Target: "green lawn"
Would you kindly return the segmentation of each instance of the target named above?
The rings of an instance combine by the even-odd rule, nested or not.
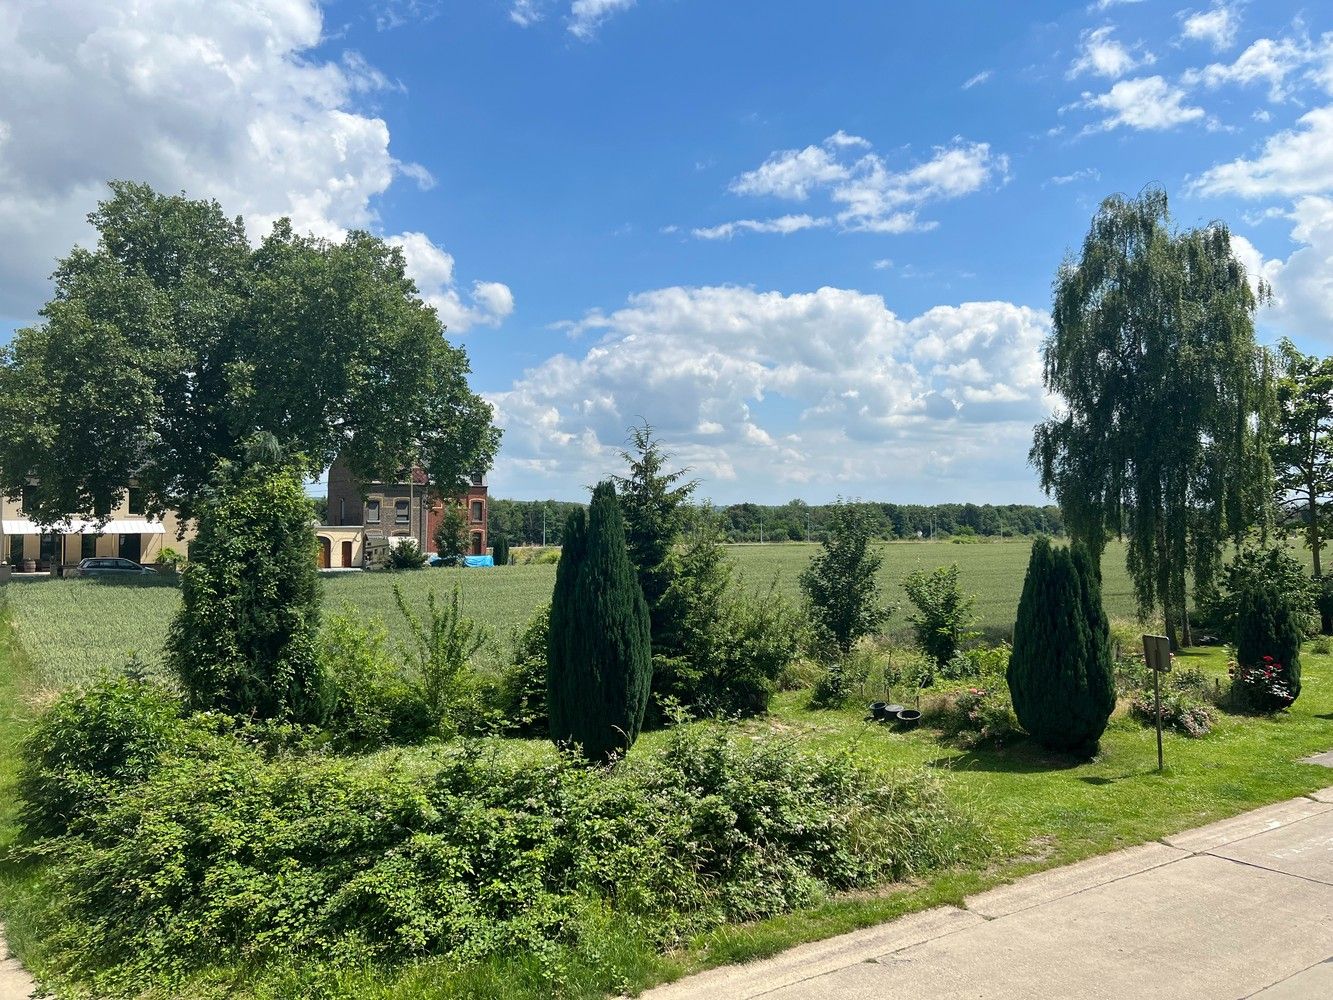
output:
[[[39,687],[60,689],[118,667],[134,652],[150,663],[157,663],[179,596],[175,587],[121,582],[41,579],[10,584],[8,598],[15,630],[37,668]],[[412,603],[423,603],[428,589],[446,595],[455,584],[461,587],[467,613],[485,624],[503,641],[549,598],[555,575],[554,565],[525,565],[486,570],[433,569],[401,574],[369,573],[331,575],[324,580],[326,612],[347,606],[381,619],[393,631],[400,625],[391,590],[398,583]],[[1005,637],[1012,626],[1025,572],[1030,540],[955,544],[944,542],[886,544],[881,580],[887,600],[899,606],[890,628],[905,629],[907,613],[901,580],[914,569],[959,563],[964,589],[976,595],[980,626],[995,638]],[[779,591],[797,600],[799,575],[819,546],[794,543],[732,546],[728,550],[750,586],[763,589],[776,579]],[[1104,599],[1112,617],[1131,617],[1135,609],[1120,545],[1109,548],[1104,563]]]
[[[1100,756],[1090,763],[1049,755],[1025,742],[968,752],[940,741],[930,730],[902,733],[864,722],[863,705],[840,711],[811,711],[805,691],[778,694],[769,716],[743,724],[752,731],[796,739],[811,747],[848,748],[868,762],[890,767],[928,770],[981,819],[990,849],[984,868],[940,873],[921,882],[842,898],[756,924],[720,928],[672,955],[660,956],[610,931],[604,952],[618,986],[632,990],[718,963],[770,954],[783,948],[949,901],[1031,872],[1144,841],[1333,784],[1333,772],[1297,760],[1333,746],[1333,657],[1306,650],[1302,696],[1291,711],[1273,719],[1220,715],[1214,732],[1198,741],[1167,733],[1165,773],[1157,774],[1153,731],[1118,713],[1103,739]],[[113,586],[82,581],[42,581],[11,586],[0,595],[0,858],[15,838],[13,783],[16,739],[49,691],[114,666],[133,648],[146,654],[159,648],[178,593],[170,587]],[[326,580],[327,609],[344,602],[392,621],[392,584],[398,582],[418,601],[427,589],[462,585],[468,610],[503,635],[549,595],[554,567],[532,566],[490,571],[428,571],[414,574],[341,576]],[[900,600],[896,585],[912,568],[959,561],[966,587],[985,596],[977,603],[984,625],[1003,629],[1016,605],[1026,559],[1026,542],[961,545],[921,543],[887,546],[885,576],[891,599]],[[340,977],[327,996],[406,1000],[474,996],[535,1000],[552,992],[508,971],[457,974],[428,959],[408,969]],[[29,934],[31,908],[41,903],[30,869],[11,860],[0,863],[0,908],[14,948],[41,972],[41,945]],[[735,547],[732,551],[751,584],[776,578],[788,592],[814,548],[796,545]],[[246,970],[219,970],[191,996],[298,997],[301,988],[252,980]],[[1133,612],[1119,550],[1107,558],[1107,603],[1114,615]],[[1224,653],[1217,648],[1184,652],[1180,664],[1198,666],[1220,680],[1225,677]],[[560,997],[599,996],[595,978],[572,970]],[[543,741],[509,741],[512,753],[551,753]],[[663,734],[647,733],[635,752],[653,747]],[[431,756],[430,747],[393,754]]]

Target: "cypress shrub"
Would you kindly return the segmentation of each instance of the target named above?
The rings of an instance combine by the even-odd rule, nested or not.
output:
[[[493,544],[493,560],[497,566],[509,564],[509,545],[505,535],[500,534],[495,537]]]
[[[1097,570],[1084,547],[1053,548],[1045,538],[1034,543],[1020,602],[1007,678],[1014,707],[1020,723],[1038,742],[1053,749],[1090,755],[1096,748],[1116,701],[1110,649],[1109,624],[1103,609]]]
[[[1298,697],[1301,689],[1300,651],[1306,612],[1298,599],[1268,580],[1255,579],[1246,583],[1236,596],[1236,621],[1234,638],[1237,654],[1238,678],[1260,680],[1255,671],[1263,672],[1276,663],[1275,676],[1263,678],[1266,683],[1250,683],[1261,690],[1251,693],[1252,706],[1267,711],[1287,706]],[[1265,698],[1263,688],[1271,688],[1274,680],[1286,688],[1282,695]]]
[[[576,744],[587,759],[605,761],[628,749],[638,737],[648,701],[652,673],[650,624],[647,605],[626,547],[624,527],[613,483],[606,481],[595,489],[587,515],[580,510],[569,516],[553,597],[548,642],[548,700],[552,738],[557,744]]]

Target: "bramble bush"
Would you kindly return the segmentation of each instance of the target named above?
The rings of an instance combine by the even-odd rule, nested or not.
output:
[[[387,633],[379,622],[363,623],[357,613],[350,608],[326,619],[320,634],[320,655],[334,690],[331,707],[325,725],[340,749],[367,749],[385,745],[418,742],[432,731],[434,724],[431,712],[418,687],[410,683],[388,649]]]
[[[923,714],[924,721],[968,748],[986,744],[1000,746],[1022,734],[1007,688],[1001,675],[991,686],[969,688],[932,699]]]
[[[549,731],[549,717],[547,711],[547,650],[549,638],[550,603],[540,606],[523,628],[514,630],[511,638],[512,662],[504,671],[500,679],[499,704],[505,728],[510,731],[533,735],[546,735]]]
[[[740,739],[713,725],[675,729],[658,751],[633,755],[613,768],[588,767],[569,755],[519,759],[480,743],[458,742],[432,759],[430,769],[365,764],[302,749],[269,753],[226,732],[199,732],[182,752],[167,752],[148,779],[125,786],[75,834],[43,844],[55,906],[40,929],[57,975],[78,975],[97,996],[135,996],[151,986],[169,987],[197,970],[219,964],[319,960],[346,967],[438,956],[463,964],[496,956],[530,954],[535,962],[604,922],[584,919],[599,911],[665,948],[727,920],[753,920],[817,901],[827,893],[911,877],[974,857],[985,845],[976,828],[925,775],[871,772],[847,755],[816,756],[787,741]]]
[[[156,766],[159,758],[181,740],[183,729],[181,698],[156,682],[120,675],[101,680],[85,690],[65,692],[35,723],[22,744],[18,789],[23,802],[22,821],[29,832],[48,836],[63,833],[106,804],[124,785],[145,779]]]

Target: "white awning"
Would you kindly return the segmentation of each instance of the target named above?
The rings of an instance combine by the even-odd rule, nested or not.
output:
[[[0,519],[0,532],[7,535],[37,535],[48,533],[83,535],[114,534],[166,534],[162,523],[141,519],[113,519],[100,526],[97,522],[80,519],[72,519],[55,525],[44,527],[26,519]]]

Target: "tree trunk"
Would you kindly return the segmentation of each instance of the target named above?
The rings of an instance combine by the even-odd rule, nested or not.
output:
[[[1160,508],[1157,512],[1156,544],[1158,564],[1157,568],[1158,586],[1158,598],[1162,607],[1164,619],[1164,631],[1169,640],[1170,648],[1173,652],[1179,648],[1176,627],[1176,609],[1174,605],[1171,568],[1163,514]]]

